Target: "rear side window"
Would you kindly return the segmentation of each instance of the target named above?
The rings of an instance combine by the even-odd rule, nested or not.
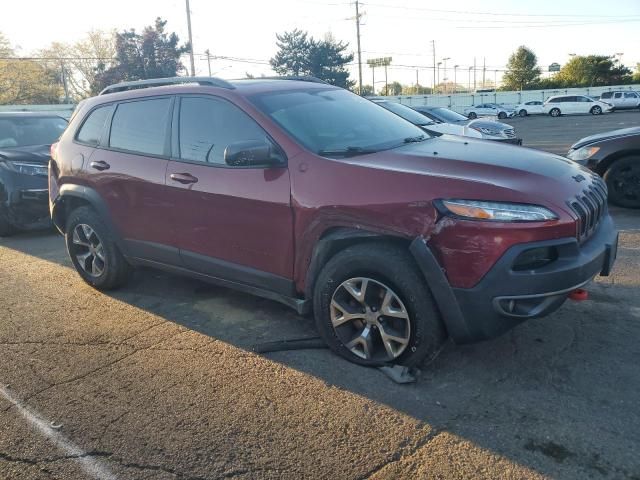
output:
[[[557,98],[552,98],[548,100],[548,103],[558,103],[562,102],[564,97],[555,97]]]
[[[625,99],[626,98],[637,98],[637,94],[633,92],[628,92],[624,94]]]
[[[79,142],[94,146],[98,145],[103,134],[106,121],[110,115],[114,105],[108,105],[106,106],[98,107],[90,113],[82,125],[78,133],[76,138]]]
[[[110,147],[117,149],[152,155],[166,155],[167,137],[171,102],[171,98],[155,98],[146,100],[136,101],[119,104],[113,117],[110,135]]]
[[[225,165],[224,152],[228,145],[237,142],[252,140],[270,141],[264,131],[246,114],[234,105],[224,100],[199,97],[183,97],[181,101],[179,125],[179,135],[180,159],[220,165]]]
[[[607,98],[611,98],[612,96],[612,92],[606,92],[602,94],[600,98],[606,99]]]

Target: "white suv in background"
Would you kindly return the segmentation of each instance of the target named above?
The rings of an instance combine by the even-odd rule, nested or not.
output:
[[[629,109],[640,108],[640,94],[636,91],[617,91],[605,92],[600,96],[600,100],[611,104],[616,109]]]
[[[544,112],[554,117],[571,114],[586,114],[599,115],[606,112],[610,112],[614,109],[612,105],[603,101],[595,100],[587,96],[581,95],[562,95],[549,97],[543,104]]]

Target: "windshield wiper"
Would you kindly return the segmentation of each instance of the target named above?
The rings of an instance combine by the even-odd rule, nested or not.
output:
[[[326,149],[318,151],[317,153],[322,156],[339,156],[348,157],[366,154],[378,152],[378,149],[369,148],[354,146],[349,146],[339,149]]]
[[[421,135],[413,137],[408,137],[404,139],[404,143],[413,143],[420,142],[426,139],[427,137],[424,135]],[[429,125],[425,125],[426,128]]]

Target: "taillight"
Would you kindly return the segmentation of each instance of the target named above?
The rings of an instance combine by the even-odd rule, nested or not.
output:
[[[54,142],[56,143],[51,144],[50,151],[50,155],[52,160],[57,160],[57,152],[58,142]]]

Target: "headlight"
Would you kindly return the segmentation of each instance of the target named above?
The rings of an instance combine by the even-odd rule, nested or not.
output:
[[[18,173],[29,175],[33,175],[48,176],[48,166],[39,164],[28,163],[22,162],[16,162],[6,161],[0,163],[10,169]]]
[[[588,146],[580,148],[570,151],[567,156],[570,159],[576,161],[581,161],[586,160],[590,158],[597,153],[600,149],[600,147]]]
[[[492,136],[498,136],[500,135],[500,131],[495,129],[483,127],[475,126],[471,126],[469,127],[484,134]]]
[[[440,203],[445,210],[453,215],[467,219],[478,220],[484,220],[504,222],[521,221],[546,221],[558,219],[557,215],[549,209],[538,205],[470,200],[450,199],[452,200],[441,200]]]

